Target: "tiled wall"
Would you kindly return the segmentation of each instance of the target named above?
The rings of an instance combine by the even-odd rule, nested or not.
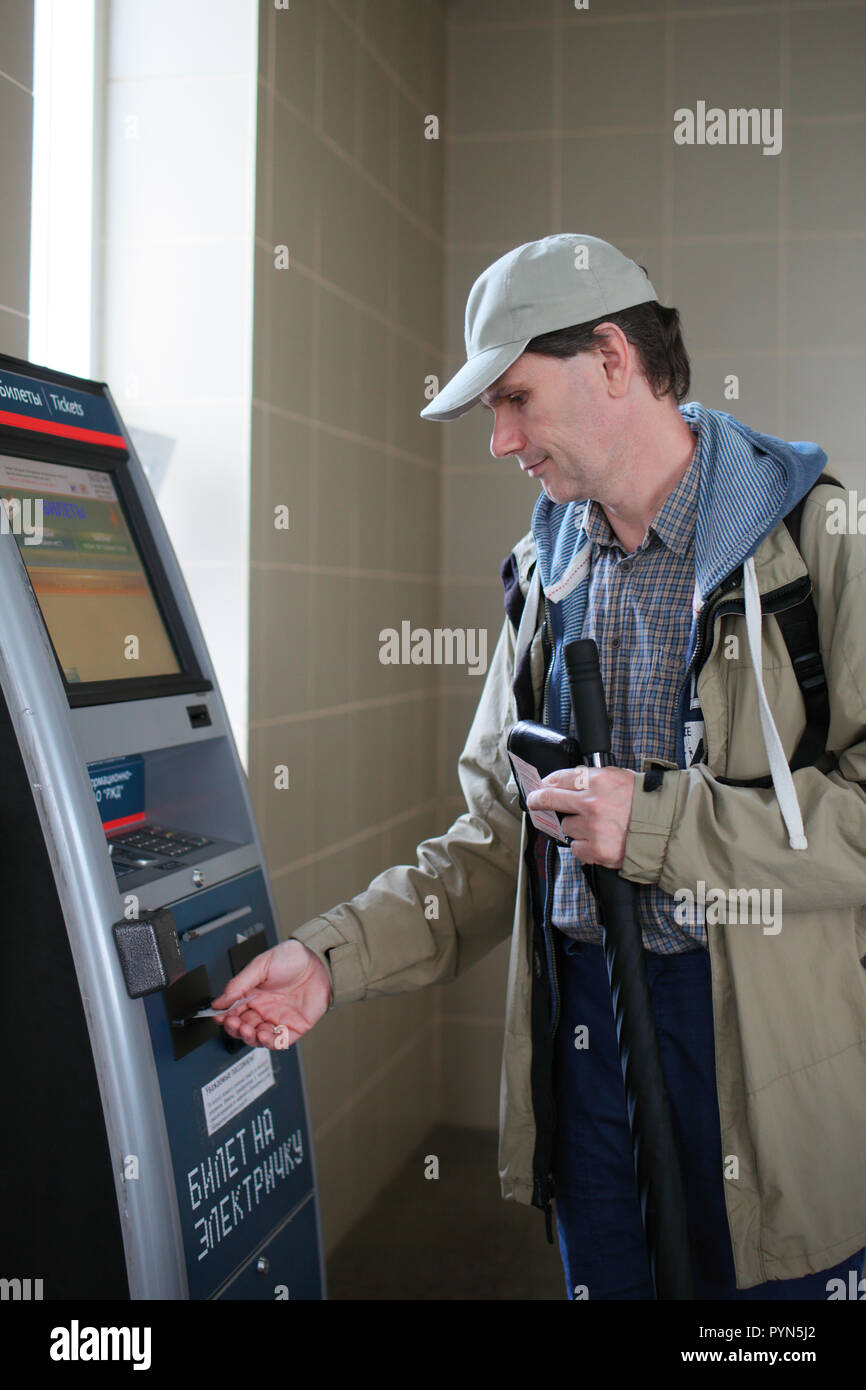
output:
[[[33,3],[29,0],[0,6],[0,180],[0,351],[23,357],[27,356],[28,333],[30,239],[30,200],[33,110]]]
[[[416,842],[443,829],[437,801],[437,672],[429,667],[381,665],[378,633],[409,618],[415,626],[436,626],[440,570],[440,434],[419,417],[426,374],[440,370],[443,291],[442,142],[424,139],[424,117],[443,109],[444,16],[437,1],[294,0],[285,10],[263,0],[260,15],[251,518],[250,778],[284,933],[357,892],[387,865],[414,860]],[[433,991],[353,1005],[326,1015],[302,1046],[315,1133],[326,1246],[332,1247],[438,1117]],[[274,788],[276,766],[289,768],[289,789]],[[274,508],[288,507],[288,528],[274,527]]]
[[[757,429],[820,443],[849,487],[866,486],[863,446],[863,391],[866,369],[866,7],[861,0],[711,4],[703,0],[594,0],[581,11],[569,0],[452,0],[448,7],[446,342],[450,374],[464,359],[463,313],[467,292],[482,269],[514,245],[562,231],[585,232],[609,240],[646,267],[662,301],[680,308],[693,371],[691,398],[738,416]],[[480,407],[445,427],[443,573],[445,622],[498,630],[502,613],[498,562],[527,528],[539,485],[522,477],[515,461],[489,456],[490,412]],[[507,946],[441,993],[442,1114],[453,1122],[496,1124]],[[700,102],[717,107],[782,108],[782,150],[775,156],[756,146],[676,145],[673,112]],[[455,763],[478,696],[474,680],[467,676],[448,683],[440,760],[449,818],[461,808]],[[724,377],[739,376],[739,400],[724,397]]]

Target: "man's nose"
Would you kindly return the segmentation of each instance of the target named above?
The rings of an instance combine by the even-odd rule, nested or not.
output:
[[[497,420],[494,425],[490,445],[490,452],[494,458],[500,458],[517,453],[526,448],[526,441],[524,433],[513,424],[509,424],[504,420]]]

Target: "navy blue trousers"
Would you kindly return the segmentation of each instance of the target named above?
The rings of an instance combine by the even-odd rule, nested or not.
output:
[[[554,1165],[559,1240],[569,1298],[610,1299],[637,1300],[654,1298],[635,1179],[632,1148],[603,948],[559,935],[558,946],[561,1011],[555,1065],[557,1120]],[[864,1250],[831,1269],[797,1279],[772,1281],[744,1290],[737,1290],[724,1195],[724,1176],[716,1085],[709,951],[698,949],[674,955],[645,955],[663,1066],[673,1110],[684,1171],[695,1297],[714,1300],[827,1299],[827,1280],[838,1277],[848,1281],[849,1270],[862,1271]],[[588,1028],[588,1046],[575,1048],[576,1027]]]

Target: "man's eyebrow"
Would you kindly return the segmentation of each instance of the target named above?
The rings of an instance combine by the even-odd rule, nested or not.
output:
[[[531,388],[527,385],[518,381],[512,383],[493,392],[487,401],[482,399],[482,403],[491,405],[499,400],[516,393],[526,392]]]

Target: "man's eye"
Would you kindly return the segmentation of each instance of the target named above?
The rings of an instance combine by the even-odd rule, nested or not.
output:
[[[522,393],[517,393],[509,396],[509,401],[513,403],[515,402],[522,403],[525,397]]]

